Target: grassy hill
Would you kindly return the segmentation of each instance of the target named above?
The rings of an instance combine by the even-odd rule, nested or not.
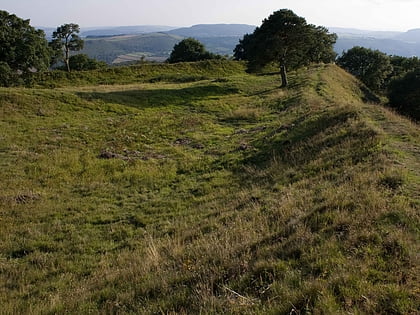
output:
[[[183,313],[272,314],[315,313],[344,314],[353,313],[414,314],[419,310],[418,259],[420,168],[420,127],[376,104],[370,104],[358,81],[334,65],[318,65],[292,73],[289,89],[280,89],[278,75],[247,75],[239,63],[206,62],[197,64],[157,65],[77,74],[45,79],[44,86],[55,84],[55,89],[0,88],[0,288],[0,303],[4,314],[109,313],[128,314]]]

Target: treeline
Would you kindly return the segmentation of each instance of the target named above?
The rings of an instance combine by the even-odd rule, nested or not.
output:
[[[361,47],[355,47],[342,54],[337,60],[337,64],[360,79],[366,86],[375,92],[384,95],[388,97],[388,105],[399,112],[412,118],[417,121],[420,121],[420,59],[417,57],[412,57],[390,56],[380,51]]]
[[[93,70],[107,67],[106,63],[90,58],[85,54],[76,53],[84,48],[84,40],[79,36],[80,30],[79,25],[73,23],[61,25],[53,32],[52,40],[48,43],[44,31],[33,28],[30,24],[30,20],[24,20],[5,11],[0,11],[0,86],[15,86],[22,85],[31,86],[39,75],[48,70],[64,70],[68,72],[72,70]],[[208,52],[198,40],[187,38],[178,43],[174,44],[172,53],[167,61],[170,63],[190,61],[198,61],[212,59],[222,59],[222,56]]]
[[[60,68],[70,71],[71,69],[78,70],[82,70],[95,69],[104,65],[103,63],[91,59],[84,55],[71,55],[72,52],[78,51],[83,48],[84,42],[79,36],[80,29],[77,24],[66,24],[59,26],[53,34],[52,42],[48,42],[43,31],[35,28],[30,25],[30,20],[24,20],[16,16],[5,11],[0,11],[0,86],[25,85],[30,85],[34,79],[34,74],[45,71],[53,67]]]

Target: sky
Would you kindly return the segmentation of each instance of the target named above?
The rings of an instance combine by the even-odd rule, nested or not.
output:
[[[66,23],[77,23],[81,27],[110,26],[151,25],[187,26],[197,24],[234,23],[260,25],[263,19],[269,16],[272,12],[285,8],[293,10],[296,14],[305,18],[308,23],[330,27],[342,27],[372,30],[405,31],[416,28],[420,28],[420,0],[73,0],[69,1],[49,0],[0,0],[0,10],[5,10],[22,18],[31,20],[31,25],[36,26],[56,27]]]

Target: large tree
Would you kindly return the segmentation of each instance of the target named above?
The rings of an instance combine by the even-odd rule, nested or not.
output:
[[[283,9],[275,12],[263,21],[262,25],[255,30],[254,33],[245,35],[236,47],[234,51],[235,58],[239,60],[248,60],[248,65],[250,70],[262,67],[270,63],[275,62],[279,64],[283,87],[288,85],[286,68],[290,68],[294,69],[315,62],[330,62],[334,60],[336,55],[333,49],[333,45],[338,37],[334,34],[330,34],[326,28],[308,24],[305,19],[296,15],[293,11],[287,9]]]
[[[80,31],[79,25],[71,23],[72,24],[66,24],[59,26],[55,32],[53,32],[53,41],[51,42],[51,46],[55,53],[55,57],[58,59],[62,59],[66,66],[67,70],[70,72],[70,63],[69,63],[71,51],[78,51],[84,48],[84,42],[78,34]]]
[[[210,59],[220,58],[221,57],[206,50],[204,45],[199,41],[193,38],[186,38],[175,45],[167,61],[170,63],[185,62],[191,62],[203,60]]]
[[[391,60],[389,56],[377,50],[356,46],[344,53],[337,60],[337,64],[358,78],[370,88],[376,91],[380,90],[383,86],[386,79],[392,72],[393,68],[391,64]]]
[[[25,81],[30,77],[30,73],[47,69],[49,65],[50,55],[47,41],[43,31],[33,28],[30,24],[30,20],[24,20],[16,16],[5,11],[0,11],[0,85],[8,85],[16,83],[22,79]]]

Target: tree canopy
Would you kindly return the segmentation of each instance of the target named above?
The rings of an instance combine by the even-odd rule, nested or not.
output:
[[[247,60],[249,69],[252,70],[258,69],[270,63],[275,62],[279,64],[282,78],[282,86],[287,86],[287,81],[286,68],[290,68],[294,69],[315,62],[332,62],[335,58],[336,54],[333,50],[333,45],[338,37],[334,34],[330,34],[326,28],[319,26],[308,24],[304,18],[296,15],[293,11],[287,9],[283,9],[275,12],[263,21],[262,25],[255,30],[252,34],[246,34],[236,47],[234,51],[234,57],[238,60]]]
[[[36,29],[30,25],[30,20],[24,20],[16,16],[5,11],[0,11],[0,85],[10,85],[16,83],[21,80],[27,81],[31,73],[48,69],[50,58],[50,54],[47,41],[45,37],[45,33],[41,30]]]
[[[387,78],[392,72],[393,68],[391,64],[391,60],[389,56],[377,50],[356,46],[346,52],[344,52],[342,56],[337,59],[337,64],[358,78],[370,88],[377,91],[383,88],[384,83]]]
[[[220,58],[221,57],[206,50],[203,44],[199,41],[193,38],[186,38],[175,45],[167,61],[170,63],[185,62],[191,62],[203,60]]]
[[[70,73],[70,62],[69,64],[70,56],[70,51],[78,51],[84,48],[84,42],[78,34],[80,32],[80,28],[78,24],[66,24],[59,26],[55,32],[53,32],[53,41],[51,42],[51,46],[54,51],[54,56],[56,60],[62,60],[65,64],[67,69]]]
[[[409,72],[417,69],[420,68],[420,59],[417,57],[409,57],[397,56],[393,55],[395,56],[390,56],[390,61],[393,68],[392,72],[389,76],[387,80],[388,81],[402,76]]]
[[[409,116],[413,118],[418,121],[420,121],[420,67],[417,69],[407,73],[402,77],[394,80],[391,82],[388,88],[389,104],[392,107],[396,109],[401,113]]]

